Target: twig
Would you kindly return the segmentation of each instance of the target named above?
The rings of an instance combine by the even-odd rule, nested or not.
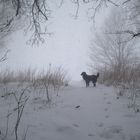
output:
[[[6,60],[7,58],[7,54],[8,54],[10,50],[7,50],[4,55],[0,58],[0,62],[2,62]]]

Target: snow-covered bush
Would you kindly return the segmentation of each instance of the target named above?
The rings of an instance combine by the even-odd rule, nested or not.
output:
[[[16,71],[8,69],[4,69],[4,70],[0,72],[0,83],[4,83],[17,82],[23,83],[24,82],[29,82],[33,81],[34,77],[35,79],[36,69],[27,68],[29,69],[20,70],[16,70]]]
[[[43,87],[45,90],[46,95],[47,97],[47,101],[51,101],[51,97],[49,91],[53,89],[57,94],[58,96],[58,92],[61,87],[66,85],[69,81],[69,80],[67,76],[67,72],[61,67],[57,67],[53,68],[49,67],[50,68],[46,71],[42,70],[44,71],[42,71],[38,74],[37,75],[33,81],[33,85],[34,89],[39,89],[40,87],[41,91]]]
[[[29,85],[24,84],[24,85],[19,86],[16,84],[9,84],[8,88],[7,93],[5,93],[1,95],[1,100],[2,100],[6,103],[4,109],[6,111],[2,112],[5,117],[6,122],[5,125],[5,129],[2,130],[1,135],[2,140],[6,140],[10,138],[11,137],[15,137],[15,140],[20,140],[18,139],[25,140],[26,138],[26,133],[22,132],[24,133],[22,139],[21,136],[21,132],[19,135],[19,131],[21,123],[22,115],[23,117],[25,107],[30,96],[30,89]],[[22,131],[24,130],[20,130],[20,132]]]
[[[137,98],[136,94],[140,94],[136,91],[139,91],[140,87],[140,60],[139,53],[138,53],[140,50],[138,46],[139,46],[139,40],[132,40],[132,37],[128,34],[121,33],[121,31],[128,30],[129,30],[128,24],[128,20],[125,19],[129,18],[129,16],[125,8],[120,7],[118,8],[113,8],[110,15],[108,17],[103,26],[101,31],[96,33],[94,37],[93,44],[91,47],[91,53],[90,57],[92,62],[96,64],[100,73],[100,75],[99,82],[103,83],[107,85],[112,85],[118,88],[119,88],[119,90],[118,95],[122,95],[127,92],[127,93],[131,93],[131,100],[134,102],[132,106],[134,106],[135,102],[136,97]]]
[[[7,94],[8,92],[8,84],[16,83],[17,85],[18,86],[26,84],[30,85],[34,90],[35,92],[39,92],[37,91],[44,93],[45,96],[46,94],[47,100],[45,101],[50,102],[51,100],[51,95],[50,90],[51,92],[54,91],[58,96],[58,93],[59,89],[63,86],[68,85],[69,80],[68,77],[67,72],[61,67],[51,67],[51,65],[49,65],[47,70],[40,70],[28,68],[29,69],[14,71],[5,69],[7,70],[0,72],[0,83],[2,87],[4,92],[3,94]]]

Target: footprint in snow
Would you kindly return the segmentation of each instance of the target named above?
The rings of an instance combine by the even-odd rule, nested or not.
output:
[[[98,127],[103,127],[104,125],[104,123],[102,122],[98,122],[100,123],[96,123]]]
[[[112,104],[109,100],[107,103],[108,104]]]
[[[90,133],[87,135],[91,137],[95,136],[95,134]]]
[[[121,130],[123,130],[121,126],[117,125],[114,125],[109,128],[112,133],[117,133],[117,134],[121,132],[123,131]]]
[[[113,134],[106,130],[104,130],[98,135],[102,138],[107,139],[112,139],[113,138]]]
[[[106,114],[105,118],[109,118],[111,116],[107,115]]]
[[[80,126],[77,124],[73,124],[73,126],[78,128]]]
[[[137,116],[134,114],[125,114],[124,117],[133,118]]]
[[[60,126],[55,130],[60,133],[64,133],[68,135],[72,135],[77,132],[70,126]]]
[[[119,137],[119,139],[123,139],[124,137],[123,133],[122,132],[123,130],[121,126],[114,125],[108,128],[103,130],[99,135],[101,137],[107,139],[111,139],[116,136]],[[118,135],[116,135],[116,134],[117,134]]]
[[[108,111],[108,108],[105,108],[104,111]]]
[[[139,134],[131,135],[130,136],[130,140],[140,140],[140,132]]]

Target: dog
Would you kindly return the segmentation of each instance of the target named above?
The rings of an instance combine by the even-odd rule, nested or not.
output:
[[[86,72],[82,72],[81,75],[84,80],[85,80],[86,86],[87,87],[88,87],[90,82],[92,82],[94,87],[96,87],[96,83],[99,76],[99,72],[98,71],[97,75],[87,75]]]

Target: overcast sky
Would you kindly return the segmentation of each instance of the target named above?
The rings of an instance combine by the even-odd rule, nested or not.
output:
[[[72,80],[80,80],[81,78],[80,74],[83,71],[89,72],[89,69],[87,65],[89,63],[89,59],[88,57],[89,53],[89,49],[91,42],[92,37],[94,30],[93,22],[94,21],[90,20],[89,15],[87,15],[87,7],[83,6],[80,7],[79,11],[79,15],[78,19],[74,19],[74,15],[76,10],[74,5],[69,3],[64,3],[61,8],[58,8],[58,6],[54,7],[55,10],[52,13],[50,21],[49,20],[48,30],[54,34],[48,38],[46,35],[46,43],[38,47],[32,47],[26,44],[27,39],[28,38],[23,35],[23,31],[18,31],[14,33],[12,37],[8,40],[7,45],[7,47],[11,50],[8,56],[8,61],[4,62],[2,67],[4,68],[17,69],[21,69],[31,67],[39,69],[43,69],[42,68],[46,69],[49,64],[52,64],[52,66],[61,66],[68,71],[69,75],[70,75]],[[104,18],[105,16],[105,13],[100,12],[100,13],[96,19],[96,25],[99,29]]]

